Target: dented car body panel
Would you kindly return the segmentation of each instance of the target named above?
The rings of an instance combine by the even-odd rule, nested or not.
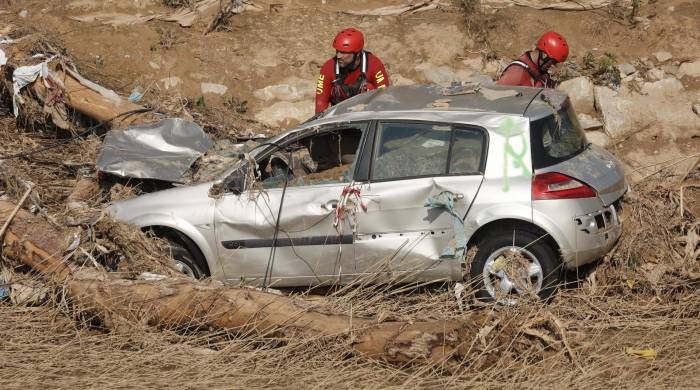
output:
[[[619,200],[628,187],[618,161],[604,150],[577,145],[586,139],[574,133],[576,123],[569,123],[568,99],[561,93],[521,87],[479,87],[475,91],[449,90],[436,86],[391,87],[363,94],[332,107],[313,120],[269,140],[215,182],[167,190],[112,204],[108,210],[116,217],[142,227],[165,226],[182,232],[198,246],[214,278],[230,282],[262,283],[267,277],[275,286],[304,286],[328,283],[346,283],[371,273],[377,280],[394,279],[409,281],[463,280],[465,254],[459,246],[490,226],[507,226],[514,221],[530,225],[551,237],[565,267],[574,267],[593,260],[607,252],[620,235]],[[532,187],[533,175],[558,171],[595,188],[598,197],[560,200],[533,200]],[[301,150],[315,161],[305,172],[281,165],[280,153],[293,153],[292,149]],[[227,188],[244,167],[256,175],[246,177],[244,188]],[[554,120],[565,125],[554,132],[550,127]],[[543,150],[551,155],[544,159],[532,154]],[[434,201],[448,193],[448,204]],[[445,257],[446,249],[456,250],[454,257]]]

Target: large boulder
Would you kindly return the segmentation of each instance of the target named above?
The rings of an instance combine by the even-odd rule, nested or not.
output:
[[[314,107],[313,103],[309,101],[291,102],[281,101],[264,108],[255,115],[256,120],[270,126],[293,126],[309,118],[314,115]]]
[[[567,93],[569,96],[576,112],[581,113],[592,113],[595,111],[594,104],[594,95],[593,84],[589,78],[581,76],[563,82],[559,84],[558,89]]]
[[[618,95],[618,92],[607,87],[601,86],[594,87],[595,102],[595,106],[602,116],[606,131],[614,138],[622,137],[634,128],[633,114],[637,109],[631,100],[625,98]]]
[[[658,128],[671,127],[681,131],[697,129],[697,118],[688,107],[688,100],[692,101],[691,93],[684,91],[682,83],[673,77],[654,82],[646,82],[641,86],[642,94],[637,94],[625,88],[616,91],[606,87],[595,86],[596,108],[601,114],[606,132],[614,138],[624,138],[629,135],[649,127]]]

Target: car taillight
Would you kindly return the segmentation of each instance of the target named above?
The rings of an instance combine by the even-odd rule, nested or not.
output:
[[[532,200],[563,199],[570,199],[594,197],[597,196],[595,190],[589,186],[577,180],[563,174],[554,172],[535,175],[532,182]]]

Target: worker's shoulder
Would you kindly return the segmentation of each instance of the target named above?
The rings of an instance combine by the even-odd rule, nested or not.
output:
[[[383,63],[379,57],[373,53],[369,52],[367,52],[367,58],[368,64],[369,66],[376,65],[383,65]]]
[[[334,74],[334,70],[335,62],[333,57],[332,57],[325,61],[320,70],[321,75],[322,74]]]

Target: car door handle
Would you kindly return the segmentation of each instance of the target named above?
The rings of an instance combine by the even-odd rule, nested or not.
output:
[[[338,205],[338,201],[336,200],[331,200],[321,205],[321,208],[326,209],[324,210],[330,211],[336,209]]]

